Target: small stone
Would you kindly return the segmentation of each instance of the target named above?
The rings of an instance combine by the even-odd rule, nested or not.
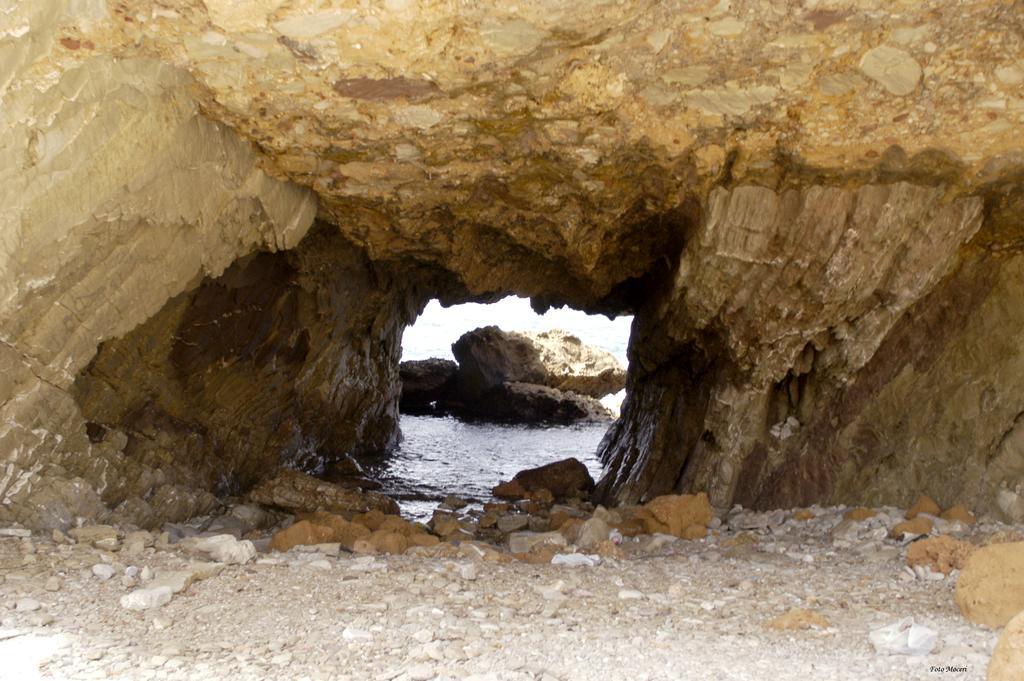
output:
[[[906,519],[911,520],[915,518],[922,513],[928,514],[934,516],[940,516],[941,510],[936,501],[925,495],[921,495],[910,508],[905,515]]]
[[[168,586],[157,586],[159,587],[137,589],[126,595],[120,599],[120,605],[124,608],[131,610],[139,610],[150,609],[160,607],[170,602],[173,595],[173,590]]]
[[[459,566],[459,573],[461,578],[468,581],[475,581],[478,577],[478,569],[475,563],[467,563]]]
[[[793,519],[799,521],[808,521],[816,518],[813,512],[807,509],[800,509],[795,511],[793,515]]]
[[[907,549],[907,564],[912,567],[921,566],[927,566],[933,571],[947,575],[954,569],[962,569],[976,547],[970,543],[945,536],[927,538],[913,542]]]
[[[681,537],[695,538],[697,525],[705,528],[714,516],[707,494],[703,492],[695,495],[665,495],[657,497],[643,506],[639,513],[646,527],[648,533],[663,533]]]
[[[28,618],[28,623],[33,626],[47,626],[53,623],[55,619],[52,615],[44,610],[42,610],[31,613]]]
[[[31,531],[23,528],[10,527],[8,528],[0,528],[0,537],[8,537],[27,538],[31,537]]]
[[[410,681],[428,681],[434,678],[435,674],[433,667],[425,664],[421,664],[408,668],[405,672],[406,678]]]
[[[94,564],[92,568],[92,574],[102,581],[106,581],[113,577],[116,573],[115,568],[111,565],[104,563]]]
[[[575,543],[582,549],[590,549],[595,547],[600,543],[607,540],[611,529],[608,523],[604,520],[595,516],[589,519],[582,524],[579,530]]]
[[[240,541],[230,534],[222,534],[213,536],[188,538],[180,542],[182,546],[189,550],[205,553],[215,561],[227,564],[244,564],[255,558],[257,553],[255,547],[251,541],[247,540]]]
[[[788,611],[768,621],[767,626],[771,629],[784,631],[803,630],[814,628],[825,629],[831,626],[830,622],[818,612],[807,609],[795,608]]]
[[[915,90],[922,74],[919,64],[906,52],[900,49],[883,45],[867,51],[860,60],[859,68],[863,73],[877,82],[894,95],[903,96],[910,94]]]
[[[118,531],[114,527],[107,525],[93,525],[70,529],[68,534],[79,543],[97,545],[97,543],[109,544],[112,543],[116,544],[118,536]]]
[[[15,612],[33,612],[39,610],[42,606],[38,600],[26,597],[19,599],[15,602]]]
[[[849,520],[855,522],[860,522],[877,516],[878,511],[874,509],[863,507],[859,507],[848,510],[843,516],[844,520]]]
[[[920,516],[913,519],[901,522],[894,526],[890,533],[893,538],[900,538],[906,535],[916,536],[919,535],[925,535],[932,531],[933,525],[932,521],[926,517]]]
[[[514,532],[522,529],[528,525],[529,521],[529,516],[522,514],[517,514],[513,515],[506,515],[497,519],[497,528],[504,533]]]
[[[170,627],[173,623],[170,617],[163,615],[157,615],[151,620],[151,624],[154,630],[161,631]]]
[[[44,587],[47,591],[52,592],[60,591],[62,583],[60,578],[56,576],[51,576],[46,582]]]
[[[462,497],[453,494],[449,494],[443,499],[442,506],[451,510],[458,510],[466,507],[469,503],[469,501]]]
[[[144,566],[139,573],[139,577],[143,582],[153,579],[154,574],[152,569],[148,566]]]
[[[977,522],[974,514],[963,504],[957,504],[944,511],[940,516],[941,519],[952,522],[957,521],[961,522],[967,525],[973,525]]]
[[[644,594],[640,591],[628,589],[621,589],[618,593],[618,598],[621,600],[639,600],[644,598]]]
[[[530,532],[516,532],[509,535],[508,539],[510,551],[515,554],[527,553],[536,546],[544,544],[556,547],[563,547],[567,545],[567,541],[561,533],[557,532],[536,533]],[[550,559],[550,555],[547,561],[547,563]]]
[[[330,561],[326,559],[319,559],[308,562],[308,566],[311,568],[323,571],[331,571],[333,567]]]

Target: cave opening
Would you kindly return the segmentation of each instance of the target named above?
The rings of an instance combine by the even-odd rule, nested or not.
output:
[[[401,440],[392,450],[366,461],[365,470],[382,484],[381,490],[398,501],[406,517],[426,520],[445,496],[454,495],[476,503],[489,498],[492,487],[521,471],[572,457],[582,462],[596,481],[604,468],[598,456],[599,444],[618,415],[625,396],[625,375],[632,315],[608,316],[588,314],[570,307],[551,308],[539,314],[525,297],[508,296],[491,303],[468,302],[446,306],[433,298],[402,336],[401,374],[403,385],[400,412]],[[480,370],[496,374],[490,380],[544,381],[548,385],[530,384],[541,397],[521,404],[502,392],[497,398],[478,396],[477,400],[500,399],[494,409],[468,408],[458,386],[465,373]],[[530,376],[539,357],[547,371]],[[523,345],[525,339],[541,345]]]

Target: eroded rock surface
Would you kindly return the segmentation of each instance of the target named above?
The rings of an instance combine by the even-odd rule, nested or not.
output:
[[[399,334],[427,298],[488,301],[509,293],[530,296],[537,307],[567,303],[595,312],[635,314],[626,404],[602,450],[608,467],[597,493],[607,501],[643,502],[667,493],[707,490],[712,505],[771,507],[815,502],[908,503],[919,493],[1012,520],[1024,520],[1024,354],[1020,353],[1024,179],[1024,55],[1018,4],[926,2],[767,6],[750,0],[685,4],[601,3],[588,13],[562,0],[530,0],[505,6],[392,2],[357,7],[310,0],[277,1],[24,0],[0,13],[0,520],[64,529],[81,518],[151,523],[208,511],[216,493],[245,489],[282,462],[310,469],[395,442]],[[327,230],[297,248],[317,213]]]

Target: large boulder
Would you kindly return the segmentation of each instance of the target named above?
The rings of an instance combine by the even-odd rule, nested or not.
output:
[[[544,385],[546,372],[540,360],[539,350],[531,341],[521,334],[503,331],[496,326],[487,326],[470,331],[462,335],[452,346],[452,352],[458,362],[457,388],[460,399],[470,401],[478,399],[489,391],[506,383],[517,382]]]
[[[503,482],[491,490],[496,497],[515,499],[524,497],[528,494],[543,489],[549,490],[555,498],[559,499],[577,496],[590,492],[594,486],[594,481],[585,465],[575,458],[569,458],[518,472],[511,481]]]
[[[250,492],[249,497],[254,502],[294,512],[311,513],[317,511],[348,514],[368,512],[374,510],[397,515],[400,511],[398,504],[389,497],[376,492],[347,488],[292,470],[281,470],[276,477],[264,481]]]
[[[624,390],[626,382],[626,369],[611,353],[601,348],[585,344],[577,337],[563,330],[554,329],[545,332],[518,334],[530,341],[539,352],[539,359],[545,370],[544,384],[557,389],[599,398]]]
[[[438,405],[449,397],[454,387],[458,365],[454,361],[436,358],[422,360],[413,360],[401,362],[399,371],[402,388],[399,408],[402,413],[417,414],[427,414],[437,412]]]
[[[956,585],[956,602],[962,614],[973,622],[995,628],[1004,626],[1016,615],[1024,609],[1024,541],[985,546],[974,551],[962,569]]]
[[[624,367],[607,351],[584,344],[579,338],[561,330],[552,330],[539,333],[524,333],[500,330],[496,325],[476,329],[465,334],[451,347],[459,365],[457,381],[460,394],[467,399],[472,399],[502,384],[515,382],[536,384],[598,398],[620,391],[625,387],[626,372]]]
[[[992,656],[987,673],[987,681],[1021,681],[1024,677],[1024,611],[1021,611],[1008,623],[1000,637]]]

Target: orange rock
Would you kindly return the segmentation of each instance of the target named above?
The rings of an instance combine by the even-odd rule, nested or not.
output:
[[[307,520],[302,520],[285,529],[274,534],[268,548],[273,551],[286,552],[298,545],[311,545],[331,542],[333,533],[330,528],[314,524]]]
[[[440,542],[439,538],[433,535],[421,532],[415,532],[407,537],[408,541],[411,546],[428,547],[438,545]]]
[[[925,517],[915,517],[914,519],[901,522],[896,525],[890,532],[891,537],[898,538],[905,534],[914,534],[916,535],[927,534],[933,529],[933,524],[931,520]]]
[[[956,603],[964,617],[973,622],[995,628],[1004,626],[1019,612],[1024,611],[1024,542],[991,545],[979,548],[972,553],[961,571],[956,584]]]
[[[722,540],[721,545],[727,548],[748,545],[754,545],[758,543],[758,539],[752,534],[748,532],[744,532]]]
[[[611,525],[620,532],[623,536],[632,537],[644,534],[646,528],[644,522],[639,518],[634,517],[625,519],[618,523]]]
[[[621,560],[626,558],[626,554],[621,547],[610,540],[606,539],[598,543],[593,549],[595,553],[603,558],[612,558]]]
[[[843,518],[849,520],[858,522],[869,519],[877,515],[877,510],[864,507],[858,507],[849,510],[844,514]]]
[[[487,502],[483,504],[484,513],[495,512],[500,515],[508,514],[512,506],[506,502]]]
[[[907,564],[912,567],[919,565],[926,565],[934,571],[948,575],[953,569],[962,569],[966,561],[976,548],[970,543],[945,536],[939,536],[924,539],[912,543],[907,550]]]
[[[353,543],[352,551],[357,554],[364,555],[371,555],[377,553],[377,550],[371,542],[367,539],[358,539]]]
[[[351,550],[354,543],[357,539],[369,537],[370,530],[361,525],[346,520],[341,516],[325,512],[316,512],[308,516],[310,521],[317,525],[331,528],[331,538],[327,541],[340,543],[345,548]]]
[[[368,540],[377,552],[398,555],[404,553],[409,546],[409,542],[408,538],[401,534],[385,530],[379,530],[372,533]]]
[[[785,613],[768,621],[767,626],[771,629],[784,631],[803,630],[814,628],[827,628],[831,625],[829,621],[819,613],[811,610],[803,609],[791,609]]]
[[[992,656],[987,672],[987,681],[1022,681],[1024,677],[1024,611],[1021,611],[1007,624],[998,641]]]
[[[681,538],[685,529],[698,524],[706,527],[714,515],[706,493],[702,492],[695,495],[666,495],[657,497],[646,504],[643,508],[651,515],[643,520],[648,532],[661,532],[671,534]]]
[[[580,518],[570,518],[558,528],[558,532],[563,535],[568,543],[573,544],[575,543],[579,535],[580,530],[585,521]]]
[[[353,518],[353,522],[357,523],[364,526],[372,532],[378,530],[388,516],[376,509],[371,511],[357,515]]]
[[[377,531],[384,531],[395,532],[407,536],[411,535],[414,531],[415,526],[411,523],[398,516],[389,515],[385,517],[383,521],[377,526]]]
[[[523,553],[513,554],[516,559],[531,564],[550,564],[552,559],[559,551],[558,547],[551,546],[550,544],[545,543],[534,546],[529,552]]]
[[[924,513],[936,516],[940,514],[941,510],[937,503],[932,499],[925,495],[921,495],[914,504],[907,512],[905,517],[909,520],[916,518],[919,514]]]
[[[685,528],[679,536],[685,540],[696,540],[704,538],[707,536],[707,526],[696,524]]]
[[[945,520],[950,521],[959,521],[969,525],[974,525],[976,522],[976,516],[963,504],[957,504],[942,512],[940,517]]]
[[[525,498],[528,493],[525,487],[514,479],[509,481],[501,483],[492,489],[493,496],[503,499],[517,500]]]
[[[808,509],[800,509],[793,513],[793,519],[800,521],[807,521],[815,518],[815,514]]]
[[[555,498],[551,491],[546,488],[541,488],[528,493],[527,498],[544,508],[549,508],[554,502]]]

